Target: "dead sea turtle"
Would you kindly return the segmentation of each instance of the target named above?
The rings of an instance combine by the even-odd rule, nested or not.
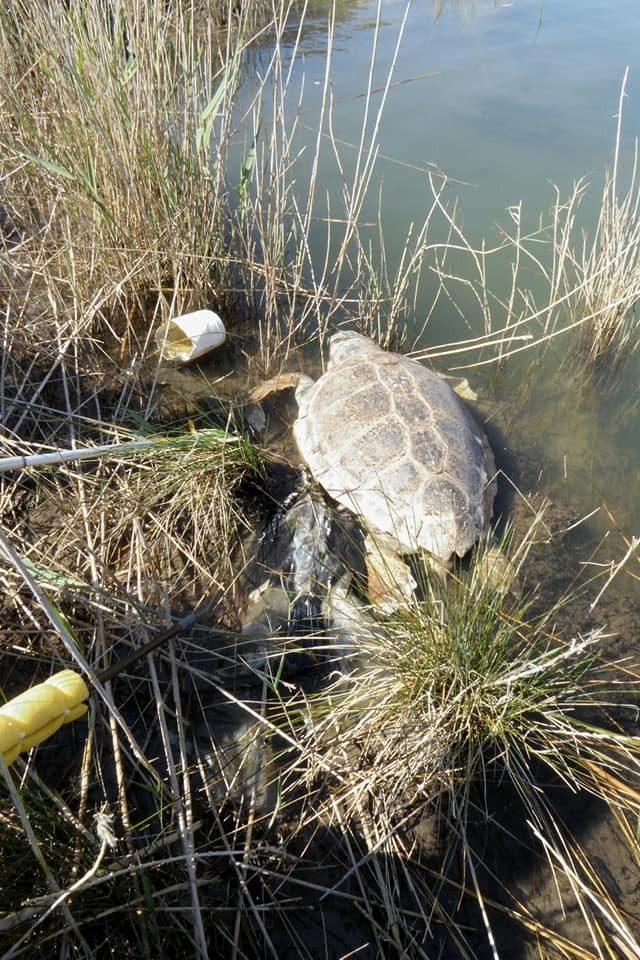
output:
[[[496,489],[494,459],[484,435],[448,382],[413,359],[383,350],[370,339],[351,332],[340,332],[331,337],[327,370],[316,382],[302,376],[296,391],[299,412],[293,430],[298,449],[318,484],[334,499],[354,512],[372,533],[379,553],[378,567],[385,565],[384,551],[410,555],[424,549],[440,564],[448,564],[454,555],[462,558],[488,530]]]

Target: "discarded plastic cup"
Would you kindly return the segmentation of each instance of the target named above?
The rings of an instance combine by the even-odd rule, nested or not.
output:
[[[184,362],[192,361],[218,347],[225,341],[226,333],[223,321],[214,311],[203,309],[172,318],[157,329],[155,335],[156,342],[160,348],[163,359]]]

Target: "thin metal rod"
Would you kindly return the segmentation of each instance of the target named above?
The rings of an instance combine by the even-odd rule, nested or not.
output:
[[[115,453],[123,453],[141,450],[162,443],[162,439],[143,439],[76,449],[61,449],[48,453],[0,458],[0,473],[32,467],[51,465],[60,465],[71,461],[91,459],[95,459]]]
[[[201,619],[205,612],[209,611],[209,604],[205,603],[194,611],[178,621],[170,628],[125,656],[119,659],[110,667],[96,674],[96,678],[102,683],[109,681],[119,674],[169,640]]]

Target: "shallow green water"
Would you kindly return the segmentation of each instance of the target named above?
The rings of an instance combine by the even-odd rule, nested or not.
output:
[[[640,6],[633,0],[610,4],[602,0],[516,0],[512,2],[414,1],[405,19],[405,0],[382,2],[338,3],[333,44],[327,41],[327,3],[314,3],[292,71],[292,87],[304,90],[300,104],[291,96],[292,113],[299,111],[298,139],[311,155],[317,131],[327,53],[331,45],[332,128],[347,180],[352,176],[360,133],[374,42],[373,90],[367,128],[371,132],[400,35],[398,54],[377,137],[380,152],[361,219],[374,224],[380,207],[388,265],[397,264],[410,223],[421,223],[432,201],[425,172],[444,172],[450,179],[443,196],[450,209],[455,201],[465,236],[475,245],[500,243],[501,225],[514,226],[505,208],[522,203],[522,229],[532,229],[552,204],[554,183],[564,196],[576,179],[585,175],[592,183],[580,211],[580,225],[593,229],[605,169],[613,155],[619,94],[626,66],[630,68],[624,112],[622,183],[626,183],[635,137],[640,130]],[[614,392],[572,376],[562,361],[576,349],[576,338],[561,337],[544,357],[529,351],[510,364],[496,387],[494,366],[468,371],[471,383],[486,392],[491,384],[500,403],[499,425],[512,452],[542,455],[540,490],[560,499],[576,516],[606,505],[627,536],[640,533],[640,367],[635,359],[623,366]],[[455,295],[463,317],[442,298],[420,342],[426,347],[483,332],[483,321],[474,299],[458,283]],[[325,191],[337,208],[342,180],[330,148],[324,150],[320,159],[318,217],[324,216]],[[437,287],[428,269],[414,315],[415,329],[421,328]],[[489,286],[497,295],[507,295],[511,267],[506,261],[493,267]],[[593,537],[603,533],[612,523],[602,508],[591,526]],[[324,225],[319,225],[312,249],[320,261],[326,242]],[[429,237],[434,241],[446,239],[443,225],[436,217]],[[524,281],[536,285],[532,271],[524,271]],[[456,267],[462,276],[470,263],[461,260]],[[376,246],[376,228],[371,228],[372,245]],[[624,554],[624,543],[618,535],[617,546]]]
[[[403,235],[409,222],[419,215],[422,176],[399,164],[435,164],[448,175],[475,185],[460,191],[465,228],[471,239],[495,236],[494,224],[508,205],[522,200],[535,216],[550,202],[549,180],[565,189],[579,175],[599,176],[612,153],[619,90],[626,65],[631,71],[625,114],[626,138],[629,146],[640,128],[640,77],[634,75],[640,39],[640,7],[632,0],[615,3],[573,0],[493,2],[465,0],[442,0],[443,14],[437,19],[438,4],[429,0],[414,0],[409,9],[393,80],[379,134],[380,152],[393,160],[380,160],[377,177],[384,180],[386,197],[383,207],[387,236],[395,230]],[[351,141],[361,124],[362,101],[351,99],[366,91],[377,2],[355,2],[338,7],[345,19],[337,21],[331,73],[335,102],[335,135]],[[302,46],[307,58],[297,68],[307,76],[303,112],[313,126],[314,92],[318,103],[326,50],[320,16]],[[377,45],[375,86],[385,82],[405,11],[405,0],[383,0]]]

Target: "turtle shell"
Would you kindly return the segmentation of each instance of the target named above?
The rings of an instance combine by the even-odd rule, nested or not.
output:
[[[316,382],[302,381],[296,393],[299,411],[293,430],[297,445],[314,478],[330,496],[356,513],[385,544],[402,553],[413,553],[423,548],[445,563],[454,553],[463,557],[484,532],[490,520],[495,492],[495,465],[486,438],[448,382],[413,359],[385,351],[368,338],[352,333],[338,333],[331,338],[328,369]]]

